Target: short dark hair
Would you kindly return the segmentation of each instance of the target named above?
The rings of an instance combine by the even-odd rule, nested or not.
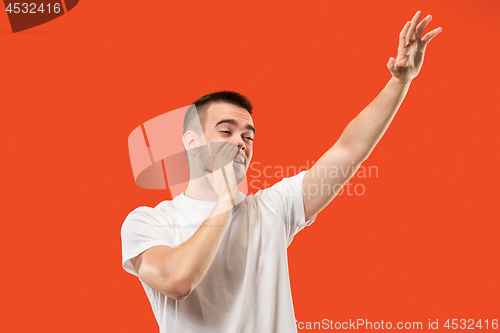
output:
[[[212,103],[221,102],[232,104],[243,109],[247,110],[249,114],[252,114],[253,107],[251,103],[248,98],[239,93],[232,91],[218,91],[204,96],[198,99],[190,106],[186,112],[184,119],[183,130],[183,134],[187,132],[191,128],[193,120],[196,118],[196,112],[203,130],[206,119],[206,112]]]

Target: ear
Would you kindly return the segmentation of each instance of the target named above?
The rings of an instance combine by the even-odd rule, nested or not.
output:
[[[193,148],[196,148],[197,134],[192,131],[186,131],[182,137],[182,139],[183,145],[186,150],[191,156],[195,156],[197,151]]]

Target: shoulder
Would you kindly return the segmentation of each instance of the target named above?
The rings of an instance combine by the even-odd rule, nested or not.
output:
[[[279,181],[272,186],[258,191],[255,195],[256,198],[260,200],[266,200],[273,197],[280,198],[289,196],[293,196],[302,191],[302,187],[303,179],[307,171],[303,171],[293,176],[284,178]]]
[[[154,207],[144,206],[140,206],[131,211],[126,217],[124,221],[122,226],[122,230],[130,226],[145,225],[152,225],[165,224],[169,220],[168,213],[171,209],[172,201],[165,200]]]
[[[140,206],[131,211],[125,218],[125,222],[132,220],[144,218],[154,218],[157,214],[156,208],[149,207],[147,206]]]

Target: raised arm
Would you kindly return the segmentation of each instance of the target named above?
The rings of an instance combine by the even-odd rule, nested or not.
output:
[[[356,172],[360,166],[368,157],[385,132],[394,117],[408,90],[411,82],[418,75],[423,62],[425,49],[430,40],[441,32],[442,28],[436,28],[422,37],[423,31],[432,18],[430,14],[419,23],[422,12],[418,11],[412,19],[406,23],[399,35],[398,53],[396,59],[390,57],[387,66],[392,75],[390,80],[376,98],[349,123],[338,140],[313,166],[306,174],[303,181],[303,195],[306,220],[310,219],[328,205],[335,196]]]

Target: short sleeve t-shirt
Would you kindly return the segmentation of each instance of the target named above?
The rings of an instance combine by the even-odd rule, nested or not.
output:
[[[151,305],[161,333],[246,333],[297,332],[290,287],[287,256],[287,248],[296,234],[306,226],[311,225],[317,216],[305,222],[302,192],[302,183],[306,170],[294,176],[283,179],[271,187],[248,196],[240,192],[219,249],[204,278],[188,297],[180,301],[168,297],[154,290],[141,281]],[[122,266],[128,272],[138,277],[130,260],[149,248],[158,245],[164,245],[175,248],[191,237],[214,209],[216,202],[198,201],[181,194],[170,201],[163,201],[155,207],[138,207],[127,216],[122,226]]]

